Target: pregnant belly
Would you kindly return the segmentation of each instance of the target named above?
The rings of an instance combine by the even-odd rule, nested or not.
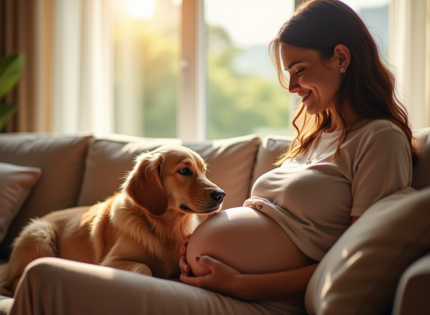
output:
[[[247,207],[239,207],[226,210],[210,217],[196,228],[189,241],[187,251],[187,260],[195,277],[206,274],[210,271],[199,265],[195,260],[196,255],[208,255],[233,267],[242,273],[254,274],[283,271],[302,267],[313,263],[314,261],[304,254],[293,242],[285,231],[280,227],[278,223],[266,215],[262,213]]]

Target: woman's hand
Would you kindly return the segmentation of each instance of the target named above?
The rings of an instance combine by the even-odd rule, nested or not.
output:
[[[190,276],[190,273],[191,269],[187,262],[186,258],[186,254],[187,250],[188,242],[191,236],[191,235],[192,234],[188,235],[184,238],[184,242],[181,248],[181,256],[179,262],[179,266],[181,271],[181,275],[184,275],[188,277]]]
[[[240,278],[241,274],[235,269],[209,256],[197,256],[196,260],[201,266],[210,270],[210,272],[204,276],[192,277],[183,273],[181,274],[180,279],[184,283],[213,291],[234,297],[244,299],[242,295],[243,291],[240,288]]]

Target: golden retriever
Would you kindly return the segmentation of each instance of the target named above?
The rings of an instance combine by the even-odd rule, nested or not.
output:
[[[197,225],[195,214],[210,214],[220,211],[225,194],[219,187],[207,179],[205,174],[206,166],[201,157],[193,151],[181,146],[163,146],[153,151],[139,155],[136,159],[134,168],[127,176],[119,192],[105,201],[90,207],[75,208],[52,212],[44,217],[32,220],[14,241],[11,256],[0,277],[0,295],[12,296],[25,267],[32,261],[41,257],[58,257],[71,260],[111,267],[162,278],[169,278],[180,272],[178,265],[180,255],[180,248],[186,235],[191,234]]]

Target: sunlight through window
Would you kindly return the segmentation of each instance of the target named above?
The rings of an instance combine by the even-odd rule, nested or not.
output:
[[[125,4],[125,10],[128,15],[138,19],[142,19],[144,20],[149,19],[153,17],[155,12],[155,0],[127,0]]]

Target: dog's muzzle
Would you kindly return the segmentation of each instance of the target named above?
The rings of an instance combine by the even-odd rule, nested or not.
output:
[[[209,204],[200,205],[198,212],[194,210],[188,206],[184,204],[180,204],[180,209],[184,211],[197,213],[198,214],[207,214],[219,211],[224,200],[225,195],[226,195],[224,191],[220,189],[216,189],[209,194],[211,200]],[[207,208],[209,206],[212,208]]]
[[[211,198],[215,200],[218,204],[221,204],[223,202],[225,195],[226,195],[224,191],[220,189],[217,189],[210,193]]]

